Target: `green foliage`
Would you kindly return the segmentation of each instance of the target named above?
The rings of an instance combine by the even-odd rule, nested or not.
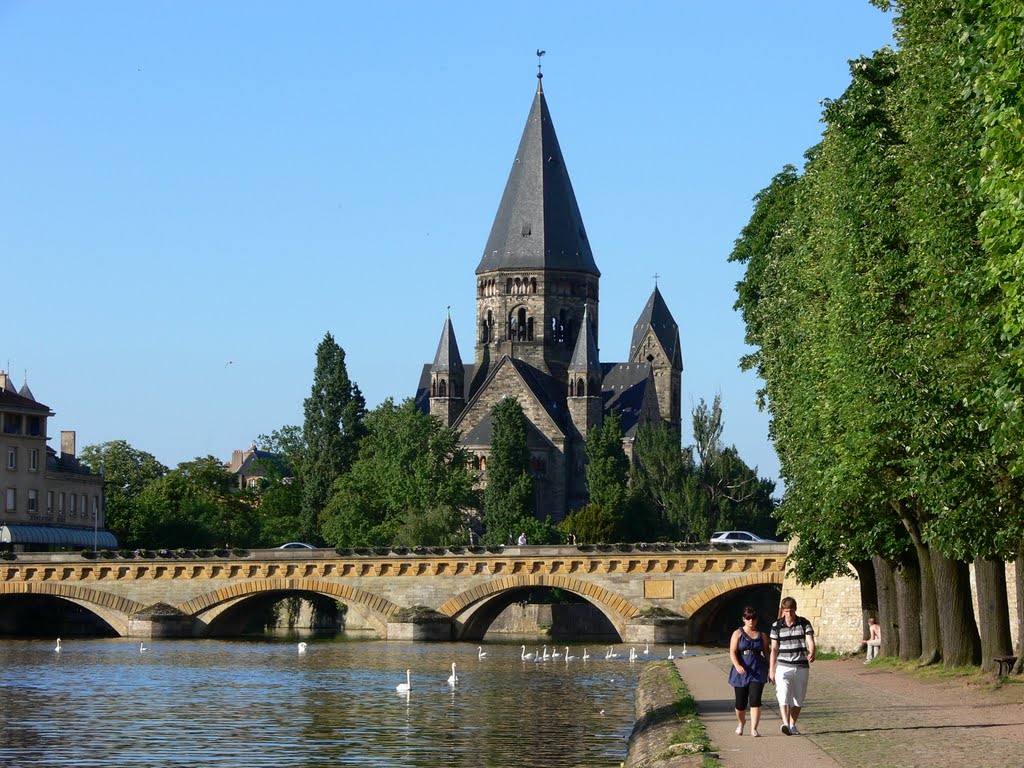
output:
[[[491,451],[487,465],[487,482],[483,503],[483,521],[486,528],[482,543],[494,545],[506,543],[509,539],[516,540],[520,534],[536,524],[534,481],[529,471],[530,453],[527,442],[526,419],[521,407],[514,398],[508,397],[501,400],[493,409]]]
[[[302,489],[302,539],[314,543],[320,542],[320,516],[332,493],[332,487],[337,479],[347,472],[357,455],[360,441],[364,434],[365,401],[357,385],[350,381],[345,364],[345,353],[328,332],[317,348],[313,383],[310,396],[305,400],[303,434],[305,449],[301,467]]]
[[[618,521],[625,515],[627,502],[630,464],[622,445],[623,434],[621,426],[621,416],[614,411],[605,417],[602,424],[588,434],[586,444],[586,471],[587,486],[590,503],[602,507],[613,521]]]
[[[591,503],[569,514],[559,525],[559,530],[567,536],[571,533],[575,535],[577,544],[605,543],[615,540],[616,521],[611,514],[598,504]]]
[[[131,548],[149,544],[144,537],[150,525],[136,503],[139,495],[147,485],[165,475],[168,469],[151,454],[137,449],[124,440],[115,440],[96,445],[90,445],[83,448],[80,454],[81,461],[94,472],[103,472],[104,483],[106,528],[114,533],[122,545]]]
[[[410,398],[397,405],[389,398],[366,416],[365,433],[358,457],[349,470],[338,479],[322,517],[324,538],[334,546],[403,545],[444,545],[469,543],[465,512],[476,505],[477,499],[473,489],[474,475],[468,467],[466,453],[459,447],[457,434],[436,419],[418,410]]]
[[[233,476],[227,473],[218,459],[209,455],[185,462],[146,486],[137,497],[140,518],[146,526],[140,537],[151,547],[178,547],[251,546],[258,537],[258,525],[255,512],[236,491]]]

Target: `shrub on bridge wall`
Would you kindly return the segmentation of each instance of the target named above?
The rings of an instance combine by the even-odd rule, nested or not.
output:
[[[13,551],[3,550],[5,551],[0,551],[0,560],[15,560],[17,556]]]

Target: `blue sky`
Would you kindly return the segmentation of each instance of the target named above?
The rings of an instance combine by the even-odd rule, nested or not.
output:
[[[47,3],[0,1],[0,252],[4,261],[0,364],[56,412],[49,434],[76,429],[80,446],[121,438],[170,465],[209,453],[223,458],[281,425],[300,424],[319,342],[329,330],[346,351],[348,369],[371,405],[413,395],[422,364],[432,360],[448,306],[465,360],[473,357],[474,276],[536,88],[536,48],[544,49],[545,92],[601,276],[601,359],[625,361],[633,325],[654,285],[654,275],[681,329],[685,443],[690,409],[722,393],[726,440],[765,476],[777,477],[778,462],[767,436],[769,418],[756,408],[757,377],[737,370],[744,348],[742,320],[732,308],[741,269],[725,261],[752,208],[751,197],[820,138],[820,99],[839,96],[849,82],[848,60],[890,43],[892,19],[862,0],[820,2],[555,2],[530,4],[461,2],[133,2]]]

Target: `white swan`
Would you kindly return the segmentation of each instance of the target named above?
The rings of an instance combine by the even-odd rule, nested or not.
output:
[[[649,643],[645,643],[645,648],[643,652],[643,655],[649,655]]]
[[[584,661],[589,660],[590,656],[587,648],[584,649],[583,657],[582,657]]]
[[[307,650],[307,642],[299,642],[297,648],[298,654],[305,654]]]
[[[60,653],[62,649],[61,646],[61,639],[58,637],[56,641],[56,646],[54,649],[55,652]]]
[[[140,653],[148,651],[149,649],[145,647],[144,642],[140,642],[140,646],[139,649]]]
[[[534,659],[535,655],[533,652],[527,653],[525,650],[525,645],[522,645],[522,650],[521,659],[525,661],[526,660],[530,660]]]
[[[544,661],[549,660],[550,656],[547,650],[547,646],[545,644],[543,647],[543,653],[542,657]]]
[[[667,658],[668,660],[672,660],[675,658],[673,654],[673,649],[671,648],[670,647],[669,652]]]
[[[630,662],[635,662],[637,658],[636,650],[635,648],[631,648],[630,650],[629,659]]]
[[[450,675],[447,680],[448,684],[455,685],[458,681],[456,673],[456,664],[454,661],[451,666],[452,671]]]
[[[396,686],[396,691],[401,692],[407,692],[411,691],[411,680],[410,671],[411,670],[407,669],[406,674],[406,683],[401,683]]]
[[[614,652],[612,646],[609,646],[608,651],[606,658],[610,659],[619,658],[620,655],[618,653]]]
[[[488,653],[482,650],[482,646],[478,646],[478,659],[482,659],[486,657]]]
[[[574,655],[570,655],[569,653],[569,649],[567,646],[565,649],[565,660],[567,663],[572,660],[576,660],[574,659],[578,658]]]
[[[684,642],[683,649],[681,655],[685,657],[685,656],[689,655],[687,650],[686,645]]]
[[[551,654],[551,658],[554,659],[560,658],[563,655],[559,653],[553,648]]]

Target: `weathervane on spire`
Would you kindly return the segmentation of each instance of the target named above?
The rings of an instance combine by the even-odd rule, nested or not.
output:
[[[536,53],[538,60],[538,71],[537,78],[542,80],[543,76],[541,69],[542,66],[541,59],[546,53],[546,50],[537,49]]]

